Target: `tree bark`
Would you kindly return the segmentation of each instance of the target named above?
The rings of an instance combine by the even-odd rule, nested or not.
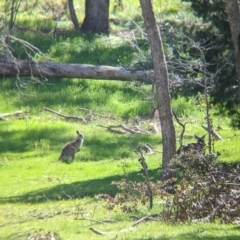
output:
[[[231,31],[232,38],[234,47],[234,51],[236,62],[236,70],[238,81],[238,99],[240,104],[240,13],[239,9],[238,2],[237,0],[225,0],[226,7],[226,11],[228,16],[229,23]]]
[[[68,5],[70,16],[74,26],[74,29],[77,30],[75,31],[80,30],[79,22],[78,21],[75,11],[74,7],[73,0],[68,0]]]
[[[161,125],[162,135],[163,152],[162,159],[162,181],[166,180],[172,177],[172,173],[168,169],[171,160],[176,152],[176,143],[175,130],[173,122],[173,118],[169,88],[168,73],[167,66],[163,49],[163,46],[159,28],[158,28],[154,14],[152,5],[151,0],[140,0],[144,21],[147,33],[152,55],[154,67],[154,72],[156,88],[158,105],[159,115]]]
[[[109,33],[109,0],[86,0],[85,3],[85,17],[83,23],[81,27],[81,30],[85,32],[90,32],[99,34],[103,33],[108,35]]]
[[[67,64],[48,62],[30,62],[21,60],[17,60],[10,62],[4,60],[0,60],[0,77],[21,77],[25,76],[34,77],[43,77],[66,78],[77,78],[100,79],[118,80],[125,81],[135,81],[147,83],[153,83],[153,71],[130,71],[121,67],[103,66],[105,65],[99,66],[87,64]]]

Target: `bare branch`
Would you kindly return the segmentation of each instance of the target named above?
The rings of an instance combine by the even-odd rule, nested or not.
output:
[[[106,233],[100,232],[100,231],[95,229],[91,227],[89,229],[93,232],[97,234],[98,235],[106,235]]]
[[[18,110],[20,111],[16,111],[12,113],[6,113],[0,114],[0,119],[2,120],[6,120],[7,117],[22,117],[22,115],[26,113],[26,111]]]
[[[145,221],[150,221],[148,220],[155,221],[159,221],[159,219],[149,216],[146,216],[141,218],[135,222],[130,226],[131,228],[136,226],[141,223]]]
[[[98,114],[89,109],[84,108],[80,108],[78,109],[83,110],[89,113],[87,114],[92,117],[95,115],[100,117],[103,118],[111,119],[116,120],[117,118],[109,114],[106,115]]]
[[[222,138],[213,128],[209,129],[208,128],[207,126],[202,125],[202,129],[203,128],[214,137],[215,140],[222,140]]]
[[[115,132],[121,134],[127,133],[136,134],[149,134],[149,132],[141,129],[139,127],[138,130],[134,130],[127,127],[123,124],[115,125],[104,126],[99,124],[96,126],[99,126],[107,129],[108,130],[112,132]],[[122,131],[114,130],[117,128],[119,128],[124,130],[124,132]]]
[[[68,120],[81,121],[86,124],[87,122],[83,117],[73,116],[62,114],[51,109],[46,107],[44,107],[44,110],[55,114]]]

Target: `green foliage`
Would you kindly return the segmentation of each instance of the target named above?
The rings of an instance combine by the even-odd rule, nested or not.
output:
[[[240,107],[237,105],[235,105],[229,112],[231,113],[229,113],[231,116],[231,126],[235,129],[240,129]]]
[[[196,14],[198,16],[202,18],[205,24],[212,23],[211,32],[208,31],[204,32],[210,36],[210,32],[214,38],[213,42],[218,48],[211,52],[206,58],[207,62],[212,63],[213,60],[216,63],[221,63],[223,59],[227,59],[227,66],[214,80],[216,87],[215,91],[211,94],[214,98],[214,103],[221,103],[221,110],[225,111],[224,107],[226,106],[226,110],[229,111],[229,116],[232,117],[231,110],[234,112],[235,104],[238,100],[238,94],[235,89],[238,84],[237,81],[235,65],[234,54],[232,50],[233,48],[233,44],[232,39],[228,36],[231,36],[231,33],[227,15],[225,8],[225,4],[223,0],[201,1],[203,0],[181,0],[184,2],[190,2],[190,5]],[[203,39],[198,36],[197,36],[198,39]],[[235,116],[233,121],[236,122]],[[231,49],[231,51],[228,50]],[[231,62],[231,64],[228,63]]]
[[[178,117],[191,117],[193,115],[197,114],[196,109],[196,105],[194,105],[190,98],[189,100],[184,97],[179,96],[178,98],[174,99],[173,98],[172,105],[173,110]]]

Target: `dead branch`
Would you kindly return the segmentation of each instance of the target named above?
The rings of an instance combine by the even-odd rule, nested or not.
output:
[[[181,124],[181,122],[174,111],[172,111],[175,118],[177,122],[182,128],[181,135],[180,133],[179,144],[181,148],[182,144],[183,138],[185,131],[185,126],[187,123],[187,122],[183,124],[182,122]]]
[[[86,217],[82,218],[79,219],[77,218],[74,220],[83,220],[93,222],[102,224],[103,223],[112,223],[116,222],[116,221],[108,219],[104,220],[96,220],[88,218],[84,218]]]
[[[154,76],[153,71],[133,71],[125,69],[121,67],[117,67],[101,65],[101,66],[96,65],[84,64],[69,64],[49,62],[36,62],[26,61],[15,59],[15,61],[7,61],[4,59],[0,59],[0,76],[9,77],[20,77],[24,76],[35,77],[43,77],[45,78],[49,77],[60,78],[79,78],[92,79],[96,80],[98,79],[111,80],[115,80],[139,82],[150,83],[151,85],[154,80]]]
[[[138,152],[140,153],[140,157],[139,162],[141,163],[143,170],[147,185],[148,193],[145,193],[148,195],[149,199],[149,206],[151,210],[153,206],[153,196],[152,189],[151,189],[149,177],[148,172],[148,167],[145,160],[143,153],[143,149],[140,147],[138,147]]]
[[[83,117],[73,116],[62,114],[51,109],[46,107],[44,107],[44,110],[55,114],[68,120],[81,121],[86,124],[87,124],[87,122]]]
[[[215,208],[214,208],[212,212],[207,216],[203,218],[197,219],[195,219],[191,222],[211,222],[218,214],[219,216],[219,211],[220,207],[219,205]]]
[[[134,222],[130,227],[131,228],[136,226],[141,223],[145,221],[150,221],[148,220],[154,221],[158,221],[160,220],[150,216],[144,216],[146,217],[143,217],[140,219]]]
[[[106,235],[106,233],[101,232],[91,227],[89,229],[98,235]]]
[[[125,134],[127,133],[119,130],[112,129],[112,126],[104,126],[100,124],[96,125],[103,128],[106,128],[108,131],[119,134]]]
[[[240,210],[238,209],[231,209],[228,211],[223,211],[223,213],[229,216],[234,217],[240,217]]]
[[[107,235],[112,235],[128,232],[132,230],[132,228],[145,221],[150,221],[148,220],[154,221],[158,221],[160,220],[151,216],[146,216],[142,218],[133,223],[132,225],[127,228],[121,230],[116,232],[114,231],[115,232],[110,232],[108,233],[102,232],[91,227],[89,228],[90,230],[98,235],[102,235],[100,236]]]
[[[99,124],[96,126],[102,127],[107,129],[108,131],[117,133],[122,134],[128,133],[135,134],[141,134],[146,133],[144,134],[149,134],[149,132],[141,129],[139,127],[138,130],[134,130],[127,127],[123,124],[115,125],[104,126]],[[119,128],[124,130],[125,131],[114,130],[117,128]]]
[[[20,111],[16,111],[12,113],[4,113],[0,115],[0,119],[3,120],[7,120],[4,118],[11,117],[20,117],[18,116],[22,117],[22,115],[26,113],[26,111],[18,110]]]
[[[222,140],[222,138],[212,127],[209,131],[208,127],[207,127],[203,125],[202,124],[202,128],[203,128],[213,136],[215,140]]]
[[[114,120],[118,119],[117,118],[109,114],[107,115],[98,114],[89,109],[84,108],[80,108],[78,109],[83,110],[87,112],[88,112],[88,117],[89,115],[92,119],[94,115],[97,116],[102,117],[100,118],[105,118],[109,119],[109,118]]]
[[[124,125],[122,124],[120,124],[119,127],[120,127],[126,131],[127,132],[129,132],[133,134],[139,133],[137,134],[142,133],[148,133],[148,132],[143,130],[139,128],[137,129],[139,130],[134,130],[130,129]]]
[[[156,152],[160,152],[159,151],[155,151],[151,145],[147,143],[143,144],[140,144],[139,142],[138,146],[137,150],[138,150],[139,153],[140,151],[140,155],[143,150],[145,153],[152,154]]]

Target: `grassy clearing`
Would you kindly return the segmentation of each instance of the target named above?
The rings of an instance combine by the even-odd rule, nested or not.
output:
[[[23,118],[0,122],[0,170],[1,174],[0,193],[0,239],[25,239],[28,234],[43,228],[41,234],[49,231],[58,233],[62,239],[111,239],[115,238],[126,239],[240,239],[239,227],[235,225],[209,224],[193,224],[174,226],[152,221],[143,223],[129,230],[136,217],[158,213],[162,207],[161,199],[154,199],[154,208],[150,211],[147,206],[140,206],[137,212],[124,214],[118,209],[111,211],[106,210],[104,201],[97,199],[95,195],[105,193],[112,195],[117,193],[116,186],[111,183],[123,178],[135,181],[144,180],[138,172],[141,168],[136,151],[138,143],[148,143],[161,152],[161,134],[143,135],[121,135],[108,132],[97,125],[119,124],[123,122],[132,126],[134,117],[149,115],[151,104],[148,99],[151,94],[151,86],[107,81],[95,81],[72,79],[49,79],[41,84],[33,84],[26,78],[26,88],[18,89],[15,84],[16,79],[0,79],[0,113],[26,110],[27,112]],[[29,19],[29,14],[21,15],[17,20],[18,25],[23,23],[35,30],[42,29],[44,24],[46,35],[40,35],[36,32],[20,31],[16,35],[34,44],[52,59],[62,62],[69,62],[129,66],[140,59],[146,59],[148,50],[145,39],[137,40],[133,44],[116,36],[105,37],[80,35],[72,32],[71,23],[63,17],[59,24],[65,32],[61,37],[53,38],[51,32],[55,24],[50,13],[47,20],[39,5],[35,5],[34,18]],[[184,143],[195,141],[193,135],[202,135],[206,132],[200,126],[205,123],[203,107],[197,104],[197,98],[187,99],[181,97],[173,100],[173,107],[182,122],[187,122]],[[215,143],[216,152],[222,153],[218,161],[227,162],[240,162],[240,131],[233,131],[229,126],[229,119],[213,115],[214,126],[218,127],[223,140]],[[112,32],[123,30],[140,29],[142,22],[140,15],[139,1],[132,1],[130,5],[124,1],[125,10],[113,13],[113,5],[110,6],[111,16],[120,18],[120,26],[111,23]],[[65,143],[74,139],[76,130],[82,131],[85,137],[84,144],[72,165],[57,162],[62,147]],[[93,121],[87,125],[80,122],[68,122],[43,110],[44,106],[66,114],[85,116],[86,112],[79,108],[88,108],[101,115],[109,113],[115,116],[116,120],[94,117]],[[181,18],[183,6],[179,1],[154,1],[154,7],[159,18],[175,16]],[[160,178],[161,154],[157,153],[146,157],[150,176],[154,181]],[[101,237],[90,231],[89,226],[110,234]],[[80,6],[77,16],[82,20],[84,12]],[[17,45],[21,57],[26,57],[24,50]],[[140,126],[150,128],[150,122],[146,121]],[[181,129],[176,123],[177,136],[179,136]],[[42,56],[37,55],[33,57],[42,60]],[[110,219],[114,222],[102,222]],[[79,1],[79,7],[83,1]]]
[[[131,229],[128,228],[132,225],[131,215],[127,214],[129,220],[126,220],[126,215],[124,218],[120,212],[115,212],[114,214],[99,207],[99,202],[94,201],[93,199],[85,198],[84,200],[78,201],[62,201],[56,205],[56,203],[46,203],[44,205],[40,205],[37,207],[30,204],[26,207],[20,205],[20,206],[14,208],[14,214],[4,214],[3,216],[8,219],[8,223],[5,228],[8,233],[12,234],[12,239],[25,239],[28,232],[32,233],[39,230],[40,226],[43,228],[42,232],[45,233],[49,230],[57,233],[65,239],[73,240],[76,239],[112,239],[116,237],[120,239],[171,239],[175,238],[184,240],[185,239],[231,239],[235,240],[239,239],[238,230],[239,232],[239,227],[231,225],[228,225],[223,228],[221,224],[196,224],[173,226],[162,224],[160,226],[158,222],[146,222]],[[99,236],[93,233],[88,229],[91,227],[109,235]],[[111,223],[101,223],[103,220],[115,220]],[[21,220],[21,225],[16,221],[13,220],[17,218]],[[6,206],[6,210],[11,210],[12,206]],[[31,222],[31,227],[29,227],[29,222]],[[63,229],[68,229],[67,233]],[[90,220],[94,218],[95,222]],[[77,215],[76,211],[80,212]],[[138,214],[145,214],[142,212]]]
[[[111,183],[123,178],[138,181],[144,180],[139,174],[140,166],[138,162],[138,156],[135,151],[138,143],[149,143],[157,150],[161,150],[161,136],[157,134],[129,136],[109,133],[104,129],[96,126],[97,123],[106,124],[114,124],[122,122],[121,113],[116,121],[108,121],[97,118],[91,123],[87,125],[81,123],[67,122],[42,110],[42,106],[46,104],[61,111],[77,115],[82,113],[76,110],[75,102],[68,99],[69,105],[58,106],[53,97],[43,97],[51,94],[43,93],[42,98],[40,92],[36,94],[33,86],[30,86],[34,93],[24,96],[15,94],[5,100],[12,111],[20,109],[19,100],[23,98],[29,112],[24,119],[4,121],[0,122],[1,126],[0,131],[0,168],[2,180],[0,186],[1,197],[0,202],[0,212],[1,220],[0,239],[26,239],[26,235],[42,228],[42,234],[49,231],[58,233],[64,239],[100,239],[88,227],[96,228],[100,231],[110,233],[103,238],[110,239],[117,235],[122,239],[196,239],[200,237],[204,239],[214,239],[220,237],[227,239],[239,239],[239,230],[237,226],[216,224],[195,224],[176,226],[167,225],[156,222],[148,222],[129,230],[129,226],[135,221],[131,216],[139,217],[159,212],[161,205],[161,199],[154,199],[154,208],[150,212],[147,206],[140,207],[137,213],[122,214],[120,210],[108,211],[103,207],[107,204],[94,196],[103,193],[114,195],[117,191],[116,186]],[[217,150],[221,152],[221,161],[238,162],[240,151],[238,144],[240,136],[240,131],[236,131],[234,136],[225,119],[216,119],[223,129],[219,132],[225,140],[215,144]],[[76,128],[84,132],[85,140],[82,150],[77,155],[73,164],[64,164],[56,161],[59,156],[61,147],[68,141],[74,139]],[[188,121],[184,142],[185,143],[194,141],[193,134],[201,135],[205,133],[201,127],[203,113],[196,108],[192,113],[188,110],[184,113],[183,121]],[[147,155],[147,161],[150,177],[156,181],[160,176],[161,154]],[[114,99],[110,98],[101,108],[98,113],[106,112]],[[70,91],[59,92],[59,101],[65,97],[72,94],[72,87]],[[182,100],[178,99],[180,111],[182,107]],[[174,102],[175,109],[178,110],[178,103]],[[116,221],[111,223],[101,221],[108,220]],[[1,112],[8,107],[3,105]],[[63,80],[63,89],[67,88]],[[178,135],[180,130],[176,124]],[[98,99],[103,98],[100,93]],[[94,106],[90,104],[84,107]]]

